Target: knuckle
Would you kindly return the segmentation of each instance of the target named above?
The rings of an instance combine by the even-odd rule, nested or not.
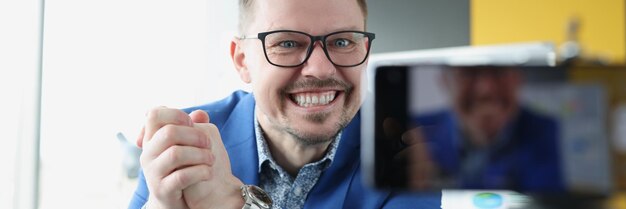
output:
[[[169,192],[166,188],[166,186],[161,183],[157,188],[154,192],[156,197],[158,197],[160,199],[164,199],[168,197]]]
[[[211,123],[209,123],[208,126],[210,131],[213,132],[217,133],[219,130],[215,124]]]
[[[157,107],[153,108],[148,111],[146,116],[148,121],[154,121],[159,118],[158,117],[160,111],[163,110],[163,107]]]
[[[177,136],[177,130],[175,125],[167,124],[157,131],[160,133],[158,135],[163,138],[163,140],[167,141],[172,140]]]
[[[172,162],[178,162],[182,158],[181,154],[182,154],[181,148],[178,146],[172,146],[166,150],[166,158],[170,160]]]
[[[202,180],[210,180],[212,177],[213,176],[212,167],[208,166],[203,166],[201,170],[202,172],[201,171],[201,176]]]
[[[204,132],[197,130],[195,130],[195,137],[197,137],[193,140],[197,140],[197,144],[202,147],[209,147],[210,145],[210,143],[208,141],[208,137]]]
[[[191,181],[191,177],[186,173],[182,172],[176,172],[172,174],[171,173],[174,183],[177,185],[187,185]]]
[[[191,120],[190,116],[181,110],[175,109],[173,113],[174,115],[174,119],[177,124],[184,125],[191,125]]]
[[[189,129],[189,130],[188,134],[189,133],[197,138],[201,138],[204,134],[204,132],[202,130],[195,128],[191,129]]]
[[[189,139],[193,141],[192,142],[198,146],[203,147],[207,146],[207,138],[208,140],[207,132],[202,129],[202,127],[195,126],[197,127],[194,128],[189,130],[187,137],[194,137]]]
[[[172,123],[180,125],[189,125],[191,120],[188,114],[181,110],[163,107],[158,107],[152,109],[148,111],[147,115],[147,119],[149,123]]]
[[[214,136],[219,136],[219,130],[217,126],[211,123],[212,124],[208,124],[209,136],[213,137]]]
[[[213,165],[215,161],[215,157],[214,159],[212,152],[211,151],[207,149],[208,150],[204,150],[204,155],[206,162],[208,162],[209,165]]]

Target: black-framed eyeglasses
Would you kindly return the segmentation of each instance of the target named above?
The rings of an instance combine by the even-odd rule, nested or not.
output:
[[[375,34],[361,31],[340,31],[321,36],[313,36],[304,32],[289,30],[278,30],[258,33],[256,37],[252,36],[242,36],[238,39],[260,39],[263,46],[265,57],[270,64],[280,67],[296,67],[306,63],[312,53],[316,41],[321,41],[323,50],[328,59],[335,65],[341,67],[353,67],[364,63],[368,56],[372,41],[375,37]]]

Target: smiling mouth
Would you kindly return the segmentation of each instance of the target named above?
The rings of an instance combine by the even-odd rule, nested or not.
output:
[[[320,92],[306,92],[289,94],[289,99],[297,105],[301,107],[306,107],[323,106],[332,103],[335,99],[338,93],[337,91],[324,91]]]

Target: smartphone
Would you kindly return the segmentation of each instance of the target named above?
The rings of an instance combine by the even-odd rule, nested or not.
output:
[[[527,193],[553,195],[570,194],[608,195],[615,189],[611,150],[609,146],[609,130],[625,125],[607,119],[610,112],[621,107],[617,104],[609,102],[626,96],[617,94],[613,89],[616,83],[626,83],[626,68],[618,66],[608,67],[578,67],[576,69],[561,67],[499,66],[404,65],[400,66],[379,66],[373,74],[372,91],[362,108],[362,166],[366,183],[376,188],[418,191],[435,191],[443,189],[484,190],[511,190]]]

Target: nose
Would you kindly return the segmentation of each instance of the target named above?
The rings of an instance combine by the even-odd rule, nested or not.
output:
[[[499,87],[498,84],[498,78],[495,76],[485,75],[481,75],[476,78],[474,86],[475,93],[480,96],[485,96],[493,94]]]
[[[323,80],[327,79],[333,76],[336,72],[336,68],[330,61],[327,57],[324,51],[320,42],[315,42],[312,47],[312,51],[310,56],[306,63],[304,63],[301,72],[305,77],[314,77],[318,79]]]

